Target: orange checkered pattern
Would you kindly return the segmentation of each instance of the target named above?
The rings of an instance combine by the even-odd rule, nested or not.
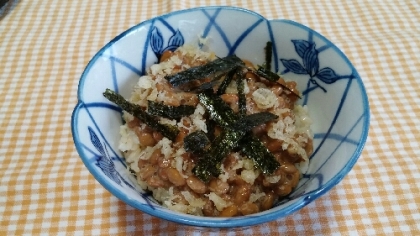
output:
[[[347,1],[335,0],[301,1],[235,1],[151,0],[147,1],[83,0],[62,1],[50,0],[10,0],[0,11],[0,235],[59,235],[205,235],[374,235],[383,234],[420,235],[420,32],[420,2],[415,0]],[[102,187],[85,168],[74,147],[70,129],[71,113],[77,101],[76,92],[80,76],[91,57],[112,38],[133,25],[155,16],[172,11],[204,5],[235,5],[253,10],[268,18],[287,18],[303,23],[324,35],[341,48],[354,64],[365,83],[371,107],[371,127],[365,148],[356,165],[343,181],[324,196],[291,215],[272,222],[243,229],[200,229],[167,222],[143,213],[121,202]]]

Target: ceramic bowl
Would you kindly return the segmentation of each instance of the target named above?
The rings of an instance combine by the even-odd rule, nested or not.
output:
[[[78,89],[78,103],[72,115],[72,133],[76,148],[83,162],[94,177],[110,192],[124,202],[137,209],[154,216],[171,221],[189,225],[209,227],[235,227],[248,226],[275,220],[295,212],[327,192],[340,182],[351,169],[360,155],[368,135],[369,119],[369,105],[365,89],[361,79],[355,68],[341,50],[322,35],[305,26],[290,20],[268,20],[256,13],[248,10],[234,7],[203,7],[169,13],[143,22],[125,31],[105,45],[91,60],[81,76]],[[230,218],[200,217],[175,212],[162,207],[149,194],[142,190],[127,170],[123,155],[118,149],[119,127],[122,123],[121,110],[104,98],[102,94],[108,87],[129,98],[133,86],[148,67],[157,62],[163,51],[176,48],[186,43],[200,45],[199,37],[208,38],[206,46],[220,57],[233,54],[259,65],[264,61],[264,53],[262,49],[267,41],[273,41],[272,71],[279,71],[286,80],[295,80],[303,96],[298,102],[307,105],[313,122],[312,129],[314,133],[314,151],[310,158],[309,166],[295,190],[286,198],[269,210],[246,216]]]

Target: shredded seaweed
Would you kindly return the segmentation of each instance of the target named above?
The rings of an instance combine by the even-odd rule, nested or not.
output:
[[[256,74],[272,82],[277,82],[280,78],[281,77],[277,74],[261,66],[256,70]]]
[[[225,128],[229,128],[229,125],[233,124],[236,120],[237,119],[236,115],[229,105],[224,102],[220,97],[214,94],[210,93],[201,93],[197,95],[200,102],[207,110],[210,115],[211,119],[213,119],[216,123]]]
[[[207,183],[211,175],[217,177],[220,173],[220,167],[223,160],[233,149],[240,146],[241,142],[243,146],[250,146],[245,149],[243,147],[239,149],[254,161],[255,165],[261,169],[265,173],[271,173],[278,168],[279,164],[274,157],[260,141],[251,134],[247,135],[249,138],[243,139],[252,128],[277,118],[277,116],[268,112],[262,112],[250,115],[238,120],[232,127],[224,130],[211,144],[207,151],[201,150],[202,157],[201,157],[196,165],[193,169],[193,173],[200,179]],[[205,139],[200,135],[205,135],[204,133],[196,135],[201,137],[199,138],[194,138],[189,145],[194,145],[194,141],[198,147],[200,141],[198,139]],[[185,145],[184,148],[188,151]],[[184,146],[186,141],[184,140]],[[194,149],[195,147],[190,148]]]
[[[165,117],[171,119],[179,119],[185,116],[188,116],[194,113],[195,109],[195,107],[194,106],[186,105],[174,106],[163,104],[164,103],[154,102],[149,100],[148,103],[148,107],[147,111],[150,115],[159,116]]]
[[[198,155],[202,155],[206,152],[205,148],[210,144],[210,142],[205,132],[201,131],[196,131],[189,134],[184,138],[184,148],[187,152],[191,152]]]
[[[244,65],[243,61],[235,55],[231,55],[223,58],[219,58],[215,60],[200,66],[194,67],[188,69],[175,74],[164,76],[169,82],[172,85],[176,87],[183,84],[196,80],[208,78],[213,78],[221,75],[226,73],[230,71],[239,65]]]
[[[223,132],[214,139],[207,150],[198,161],[193,170],[194,174],[203,181],[207,182],[211,176],[217,176],[220,172],[220,166],[222,161],[231,151],[239,146],[238,144],[253,127],[260,125],[279,117],[269,112],[256,113],[243,117],[233,112],[233,111],[218,95],[202,93],[198,95],[200,101],[205,107],[209,113],[212,119],[216,123],[224,128]],[[270,160],[264,160],[256,166],[262,166],[262,171],[270,170],[271,167],[265,166],[273,161],[278,162],[274,159]],[[255,153],[261,156],[262,150],[256,144],[252,144],[254,149],[260,151]],[[261,157],[258,156],[253,159],[255,162],[260,161]],[[272,158],[268,155],[264,154],[264,158]],[[246,140],[244,145],[248,145]],[[248,154],[253,154],[250,150]]]
[[[239,115],[240,117],[244,117],[246,114],[247,109],[246,106],[246,102],[245,87],[245,82],[244,73],[241,71],[237,73],[237,80],[236,78],[237,83],[238,97],[238,101]]]
[[[271,70],[272,53],[273,52],[272,43],[273,42],[269,41],[266,43],[266,47],[264,48],[265,52],[265,61],[264,65],[265,69],[270,70]]]
[[[242,154],[253,160],[255,166],[257,166],[265,174],[272,174],[280,165],[273,155],[259,139],[251,135],[247,135],[241,142],[241,150]]]
[[[280,78],[281,77],[277,74],[271,71],[264,68],[265,67],[260,66],[255,72],[258,76],[263,77],[268,80],[272,82],[276,82],[278,84],[283,88],[290,92],[294,95],[300,98],[301,98],[299,94],[296,93],[286,86],[284,84],[278,83],[278,81]]]
[[[278,118],[278,116],[273,114],[269,112],[264,112],[256,113],[249,115],[243,117],[237,114],[218,96],[212,94],[200,93],[198,96],[200,103],[206,108],[210,115],[212,120],[213,120],[219,125],[225,128],[232,129],[236,129],[248,131],[254,127]]]
[[[231,82],[235,74],[239,67],[235,67],[235,68],[228,72],[225,77],[221,84],[220,85],[217,91],[217,95],[221,95],[225,93],[226,89]]]
[[[175,74],[164,76],[172,86],[185,91],[193,91],[200,94],[196,95],[200,102],[206,109],[208,116],[206,123],[208,130],[207,134],[202,131],[198,131],[191,133],[184,138],[184,147],[186,151],[197,154],[198,160],[192,171],[199,179],[205,182],[209,181],[211,176],[217,177],[220,173],[221,162],[231,151],[239,151],[245,156],[253,160],[255,165],[265,174],[272,174],[280,165],[274,156],[258,138],[252,135],[252,128],[278,118],[278,116],[268,112],[263,112],[246,115],[245,75],[246,71],[250,72],[271,82],[275,82],[294,95],[300,98],[300,96],[283,84],[279,83],[280,76],[270,71],[272,59],[272,43],[268,41],[265,47],[265,64],[257,69],[246,66],[242,60],[234,55],[216,59],[201,66],[193,67]],[[147,112],[137,105],[127,101],[120,95],[108,89],[104,92],[104,96],[152,128],[171,140],[175,140],[179,132],[177,127],[158,123],[155,116],[159,116],[174,119],[179,119],[194,113],[196,107],[184,105],[175,107],[156,102],[148,101],[148,108]],[[225,93],[228,86],[235,78],[238,92],[238,103],[239,110],[236,114],[224,100],[219,96]],[[215,131],[216,125],[220,126],[224,130],[215,138]]]
[[[239,141],[245,136],[246,132],[237,130],[229,129],[225,129],[212,143],[210,148],[208,152],[201,158],[199,160],[195,167],[192,170],[195,175],[204,182],[208,182],[211,176],[219,176],[220,172],[221,163],[223,160],[231,151],[235,146],[238,146]]]
[[[164,76],[172,86],[177,87],[185,91],[193,91],[200,92],[214,88],[216,84],[220,84],[217,92],[218,95],[224,94],[226,89],[239,69],[244,68],[249,71],[272,82],[276,82],[283,88],[299,98],[301,98],[299,94],[296,93],[283,84],[278,82],[280,76],[275,73],[270,71],[272,58],[272,42],[268,41],[264,49],[265,51],[265,61],[263,66],[261,66],[256,70],[250,67],[247,67],[243,61],[235,55],[228,56],[223,58],[218,58],[215,60],[200,66],[193,67],[175,74]],[[209,79],[211,80],[198,85],[195,83],[203,79]],[[224,80],[220,83],[220,77],[226,75]],[[188,84],[192,82],[192,86]]]
[[[156,121],[154,116],[150,115],[142,109],[139,105],[131,103],[124,99],[125,98],[110,89],[106,89],[106,90],[103,94],[103,96],[120,107],[122,109],[126,111],[147,125],[154,130],[159,132],[165,137],[171,140],[175,140],[179,132],[177,127],[171,125],[161,124]]]
[[[240,119],[232,125],[232,128],[238,130],[249,131],[253,128],[278,118],[278,116],[269,112],[258,112],[260,113],[255,113],[244,117]]]
[[[211,82],[206,82],[199,85],[200,86],[190,87],[184,87],[182,90],[190,92],[201,92],[206,90],[213,89],[213,87],[219,82],[217,81],[209,81]]]
[[[206,183],[209,182],[211,176],[218,176],[220,173],[220,169],[216,168],[213,167],[212,163],[210,163],[210,159],[209,161],[208,159],[206,163],[203,162],[206,160],[202,160],[204,161],[199,162],[193,169],[192,171],[194,175],[202,181]]]
[[[220,84],[220,81],[224,74],[220,74],[216,76],[209,81],[202,83],[198,85],[192,81],[189,83],[184,84],[178,87],[179,88],[184,91],[191,92],[195,92],[197,93],[202,92],[208,90],[213,90],[214,87],[217,87],[217,84]]]
[[[210,119],[206,119],[207,132],[207,136],[210,141],[214,140],[215,138],[215,134],[216,122],[214,120]]]

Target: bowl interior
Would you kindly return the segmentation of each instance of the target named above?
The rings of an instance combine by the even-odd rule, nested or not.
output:
[[[247,10],[233,7],[204,7],[175,12],[151,19],[131,28],[112,40],[95,55],[86,67],[79,84],[78,95],[79,102],[74,110],[72,118],[72,129],[75,145],[83,161],[89,170],[102,185],[121,200],[134,207],[152,215],[169,220],[190,225],[214,227],[224,227],[247,226],[273,220],[294,212],[315,199],[336,185],[350,170],[358,158],[366,140],[369,124],[369,106],[364,86],[357,72],[345,55],[333,44],[320,34],[298,23],[288,20],[267,20],[258,14]],[[273,209],[256,214],[232,219],[201,217],[177,213],[163,208],[137,185],[136,181],[127,170],[122,154],[118,149],[119,127],[122,123],[121,110],[106,100],[101,94],[106,88],[110,88],[129,98],[133,86],[148,67],[157,62],[161,53],[167,49],[173,49],[187,43],[196,45],[215,52],[219,57],[235,54],[256,64],[264,62],[264,46],[267,41],[273,42],[272,71],[279,71],[285,79],[296,81],[303,96],[299,103],[308,106],[310,116],[313,121],[312,129],[314,133],[314,152],[310,158],[310,163],[297,188],[285,199],[280,202]],[[206,38],[205,45],[199,38]]]

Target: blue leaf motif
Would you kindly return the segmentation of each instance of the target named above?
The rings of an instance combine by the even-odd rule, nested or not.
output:
[[[113,164],[112,161],[107,160],[105,157],[101,157],[98,161],[98,166],[102,169],[103,173],[115,182],[120,185],[121,185],[121,182],[119,178],[118,177],[117,173]]]
[[[115,166],[109,155],[105,145],[106,155],[99,158],[98,163],[99,167],[101,168],[105,175],[106,175],[115,182],[119,185],[121,185],[121,182],[118,176],[118,174],[116,170],[115,171]]]
[[[102,155],[103,156],[105,156],[105,152],[103,147],[99,139],[95,133],[92,129],[92,128],[88,126],[88,129],[90,136],[91,141],[93,145]]]
[[[331,84],[338,80],[340,78],[334,71],[334,70],[328,67],[321,69],[316,75],[316,77],[322,81],[327,84]]]
[[[169,48],[169,46],[176,47],[176,48],[183,45],[184,43],[184,39],[180,31],[178,29],[175,34],[169,39],[168,46]]]
[[[120,179],[118,178],[118,174],[115,169],[115,165],[109,157],[108,150],[107,152],[106,146],[103,146],[96,134],[91,127],[88,126],[88,129],[90,136],[91,141],[93,146],[99,151],[101,155],[98,159],[97,164],[106,176],[107,176],[115,182],[120,185],[121,183]]]
[[[157,27],[154,27],[152,31],[151,36],[150,42],[152,50],[156,53],[154,54],[158,54],[161,52],[163,45],[163,37],[161,33],[158,29]]]
[[[103,157],[101,157],[101,158],[98,162],[98,166],[102,169],[103,173],[115,182],[120,185],[121,185],[121,182],[119,178],[118,177],[117,173],[113,164],[112,163],[111,165],[112,161],[107,160]]]
[[[282,64],[289,70],[294,73],[299,74],[307,74],[306,70],[304,68],[297,60],[291,59],[292,60],[281,59]]]
[[[302,40],[291,40],[293,43],[295,47],[295,50],[300,57],[303,58],[304,58],[304,54],[310,46],[310,43],[308,41]]]
[[[312,76],[314,76],[318,71],[319,67],[318,52],[315,48],[315,43],[312,43],[306,50],[303,55],[303,63],[304,67],[309,75]]]

